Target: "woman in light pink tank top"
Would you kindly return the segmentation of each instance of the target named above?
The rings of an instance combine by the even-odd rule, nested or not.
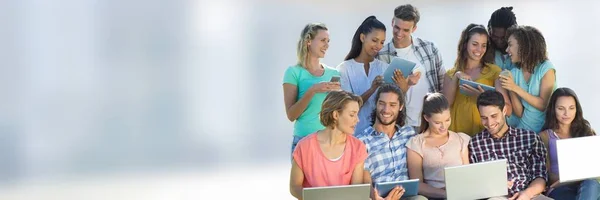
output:
[[[594,179],[589,179],[573,184],[556,187],[554,186],[560,181],[557,159],[556,140],[570,138],[582,137],[595,135],[588,121],[583,118],[582,108],[578,99],[574,91],[568,88],[558,88],[552,95],[549,101],[549,104],[546,110],[546,117],[544,126],[540,135],[549,153],[547,159],[548,177],[548,196],[554,199],[567,199],[590,200],[595,200],[600,199],[600,185],[598,181]]]

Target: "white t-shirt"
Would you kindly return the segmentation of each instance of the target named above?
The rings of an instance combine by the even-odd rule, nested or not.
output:
[[[429,92],[429,83],[426,77],[425,71],[420,62],[418,59],[417,59],[412,44],[407,47],[399,49],[399,48],[396,49],[398,58],[399,57],[416,63],[417,65],[413,73],[417,71],[417,70],[421,72],[421,76],[418,81],[416,85],[411,86],[408,90],[406,94],[406,100],[405,107],[407,115],[406,125],[413,126],[420,126],[421,120],[421,114],[423,103],[423,99],[425,95]]]

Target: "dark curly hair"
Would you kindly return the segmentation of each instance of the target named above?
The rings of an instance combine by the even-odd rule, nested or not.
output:
[[[508,29],[506,37],[508,38],[512,35],[517,42],[519,47],[518,50],[518,56],[520,57],[520,61],[516,63],[516,67],[524,69],[529,72],[533,73],[536,66],[548,60],[547,55],[547,51],[546,42],[543,36],[539,30],[531,26],[513,26]]]

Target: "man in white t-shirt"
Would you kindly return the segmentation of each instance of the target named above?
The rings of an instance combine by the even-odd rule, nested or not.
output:
[[[421,113],[424,96],[429,92],[442,92],[443,77],[446,71],[442,64],[442,58],[441,54],[437,48],[432,42],[418,38],[412,35],[416,30],[420,15],[416,7],[406,3],[395,8],[394,12],[394,16],[392,20],[393,34],[392,40],[387,44],[383,48],[379,53],[377,58],[388,63],[395,57],[399,57],[416,63],[421,75],[409,77],[409,83],[411,86],[406,93],[406,99],[407,125],[413,126],[418,132],[421,121]]]

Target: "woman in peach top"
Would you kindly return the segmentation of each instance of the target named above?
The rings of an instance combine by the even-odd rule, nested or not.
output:
[[[298,199],[302,199],[302,189],[308,187],[318,187],[357,184],[363,184],[363,174],[364,162],[367,156],[366,147],[361,141],[352,136],[354,132],[355,127],[359,120],[358,115],[362,101],[360,97],[345,91],[333,91],[327,95],[322,105],[322,109],[320,115],[320,121],[326,128],[311,134],[300,140],[293,153],[293,161],[290,179],[290,191],[292,195]]]
[[[452,121],[448,101],[441,93],[435,93],[427,95],[424,99],[421,124],[421,133],[413,137],[407,144],[407,158],[408,170],[410,179],[419,179],[421,182],[419,186],[419,194],[431,199],[446,198],[444,172],[445,167],[457,166],[469,163],[468,152],[468,145],[470,138],[466,133],[458,133],[448,130]]]

